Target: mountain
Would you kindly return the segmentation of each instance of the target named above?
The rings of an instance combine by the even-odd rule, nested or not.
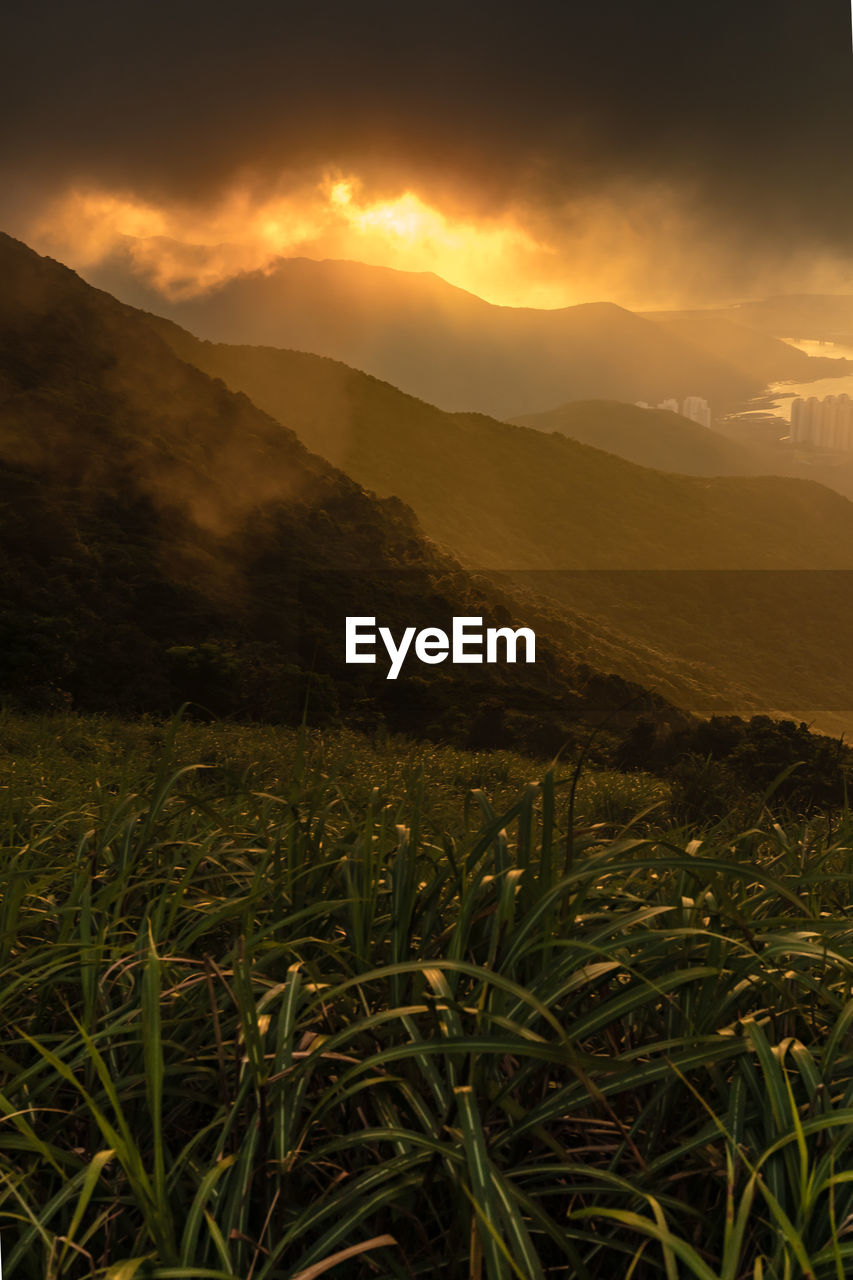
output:
[[[372,614],[397,637],[407,625],[445,627],[457,615],[482,615],[487,625],[512,623],[516,606],[491,583],[476,582],[423,535],[411,511],[394,497],[380,501],[322,459],[256,405],[177,357],[143,316],[6,236],[0,238],[0,694],[20,704],[163,714],[188,697],[220,714],[299,721],[307,704],[311,720],[376,724],[464,741],[495,740],[495,699],[512,742],[555,751],[585,719],[632,722],[640,701],[665,717],[664,704],[625,684],[581,668],[543,636],[535,666],[463,668],[422,668],[389,682],[384,667],[349,667],[344,664],[344,618]]]
[[[569,403],[544,413],[524,415],[514,419],[515,424],[546,432],[558,432],[572,439],[616,455],[645,467],[687,475],[726,476],[768,474],[767,459],[761,451],[740,444],[679,414],[666,410],[646,409],[614,401],[580,401]]]
[[[426,532],[472,568],[493,570],[529,597],[550,600],[566,642],[590,664],[648,682],[682,705],[698,708],[848,710],[851,700],[844,657],[853,632],[849,570],[853,569],[853,504],[811,481],[769,477],[699,478],[652,471],[565,437],[470,414],[450,414],[335,361],[299,352],[202,342],[165,320],[149,318],[179,355],[245,392],[314,448],[380,495],[397,495],[413,508]]]
[[[168,317],[201,337],[220,342],[293,348],[332,357],[374,375],[447,410],[484,412],[503,419],[547,409],[566,401],[597,398],[652,402],[695,394],[708,398],[717,414],[761,392],[768,379],[766,362],[752,370],[693,343],[676,330],[606,302],[549,310],[494,306],[428,273],[403,272],[353,262],[280,259],[267,271],[244,274],[200,296],[167,301],[138,282],[124,258],[106,263],[92,279],[131,303]],[[790,349],[780,343],[778,376],[785,376]],[[802,358],[817,378],[823,362]]]
[[[853,455],[804,445],[792,449],[786,423],[768,417],[768,425],[759,435],[753,418],[721,423],[718,429],[708,429],[675,412],[641,408],[618,402],[588,401],[572,402],[541,414],[521,415],[514,423],[545,432],[556,432],[649,468],[695,476],[773,476],[800,479],[818,483],[853,501]]]
[[[709,352],[738,364],[738,349],[751,370],[762,365],[774,371],[766,381],[795,380],[804,381],[833,376],[840,372],[850,374],[850,359],[842,362],[829,351],[816,357],[809,357],[790,344],[795,341],[807,340],[849,347],[853,344],[853,294],[783,294],[760,299],[747,300],[721,308],[639,312],[643,317],[675,332]],[[791,352],[816,362],[808,365],[796,364]],[[783,359],[790,372],[781,372]],[[783,356],[780,345],[790,353]]]
[[[763,300],[745,302],[721,311],[689,311],[645,314],[646,318],[742,368],[760,371],[767,383],[790,382],[799,384],[812,382],[819,367],[822,380],[845,376],[843,383],[822,382],[813,388],[818,397],[845,390],[853,365],[850,360],[828,355],[814,358],[780,340],[784,337],[839,344],[841,351],[853,345],[853,295],[784,295]],[[736,443],[746,446],[764,473],[809,478],[853,499],[853,455],[803,444],[793,448],[788,437],[788,423],[774,414],[770,397],[762,407],[759,401],[750,413],[717,423],[717,429]],[[799,386],[787,394],[811,395],[809,388]]]
[[[746,301],[720,311],[708,313],[780,338],[801,339],[846,343],[853,341],[853,295],[796,294],[775,296],[766,299]]]
[[[292,428],[309,447],[382,496],[396,495],[412,506],[427,533],[476,569],[670,569],[853,568],[853,504],[813,483],[774,477],[699,478],[666,474],[639,466],[573,440],[474,414],[448,413],[339,362],[301,352],[207,343],[153,316],[150,321],[182,358],[248,395],[255,404]]]
[[[737,369],[746,376],[759,379],[763,385],[778,381],[806,381],[819,377],[828,377],[853,371],[853,362],[827,357],[814,358],[754,323],[763,312],[760,304],[743,304],[723,312],[685,311],[643,313],[646,318],[668,333],[688,341],[708,354]],[[790,332],[782,326],[780,333],[790,337],[798,336],[796,329]]]
[[[458,739],[494,740],[494,702],[518,741],[553,747],[572,726],[623,713],[647,683],[689,709],[846,708],[853,506],[817,485],[788,479],[687,477],[654,472],[566,438],[469,414],[449,414],[338,363],[305,353],[228,348],[198,341],[169,322],[139,313],[82,283],[74,274],[5,237],[0,243],[4,289],[0,303],[0,689],[27,703],[163,711],[187,696],[222,713],[298,719],[307,695],[312,716],[385,724]],[[343,666],[343,617],[375,614],[397,634],[405,625],[441,625],[459,613],[537,625],[543,661],[464,683],[447,669],[388,683],[383,673]]]

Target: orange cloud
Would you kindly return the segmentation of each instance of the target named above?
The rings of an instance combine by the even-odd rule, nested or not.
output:
[[[280,256],[348,258],[404,270],[432,271],[458,285],[493,301],[517,305],[556,306],[568,302],[565,286],[555,281],[553,250],[523,227],[515,215],[469,218],[447,215],[409,189],[391,197],[370,197],[355,177],[330,176],[284,193],[259,196],[247,185],[234,188],[212,207],[152,203],[134,194],[76,188],[54,200],[31,229],[32,242],[85,271],[121,249],[129,254],[135,270],[168,298],[186,297],[201,293],[242,272],[267,269]]]
[[[412,271],[429,271],[496,304],[553,308],[604,298],[635,308],[717,305],[778,290],[780,264],[775,246],[768,243],[765,256],[698,222],[689,205],[668,189],[643,186],[575,200],[545,212],[517,205],[490,213],[467,211],[460,201],[449,211],[412,188],[387,182],[384,191],[369,191],[356,175],[326,173],[270,191],[245,178],[208,205],[146,199],[135,193],[76,186],[55,198],[25,231],[29,243],[86,273],[120,249],[129,257],[133,270],[169,300],[196,296],[242,273],[270,269],[278,257],[338,258]],[[787,250],[784,276],[802,290],[833,291],[852,286],[850,263]]]
[[[580,300],[555,268],[555,252],[545,237],[535,237],[513,211],[491,217],[448,215],[408,188],[391,196],[368,195],[357,177],[328,176],[288,191],[258,196],[250,184],[234,187],[214,205],[202,207],[174,202],[157,204],[133,193],[77,187],[54,199],[27,230],[32,243],[85,272],[119,250],[128,253],[134,269],[167,298],[190,297],[245,271],[267,270],[278,257],[335,257],[411,271],[430,271],[491,301],[516,306],[561,306]]]

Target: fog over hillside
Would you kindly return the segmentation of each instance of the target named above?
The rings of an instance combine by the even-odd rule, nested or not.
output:
[[[811,480],[758,475],[708,476],[712,460],[744,463],[745,453],[720,436],[674,415],[597,402],[570,409],[589,439],[602,429],[622,438],[646,430],[661,450],[693,454],[697,476],[678,475],[643,467],[555,432],[544,432],[474,414],[449,414],[341,363],[306,353],[203,342],[161,318],[148,319],[179,355],[246,393],[323,455],[380,495],[398,495],[413,508],[426,532],[471,567],[511,576],[516,588],[557,606],[572,647],[594,665],[651,683],[683,706],[804,711],[848,709],[845,636],[853,637],[847,573],[853,566],[853,504]],[[771,635],[785,635],[785,644],[767,646]]]
[[[384,667],[345,665],[345,616],[373,614],[398,637],[410,626],[450,626],[453,616],[482,616],[488,626],[512,621],[513,600],[492,583],[474,581],[453,557],[424,536],[411,510],[393,495],[381,500],[307,448],[288,427],[174,354],[145,317],[82,282],[73,272],[0,235],[0,498],[0,692],[26,705],[163,714],[189,698],[211,713],[335,723],[342,718],[451,737],[470,733],[464,712],[473,678],[501,700],[513,732],[554,750],[587,719],[614,712],[631,720],[642,692],[578,666],[566,645],[543,634],[534,665],[517,668],[440,668],[430,679],[389,681]]]

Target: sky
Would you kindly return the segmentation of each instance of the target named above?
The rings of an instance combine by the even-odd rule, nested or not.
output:
[[[411,270],[428,270],[503,305],[557,306],[605,298],[633,307],[701,306],[796,291],[853,292],[853,63],[850,0],[547,0],[394,4],[381,0],[278,1],[80,0],[74,4],[32,1],[6,10],[0,61],[0,227],[92,277],[116,256],[167,297],[194,296],[243,271],[266,269],[278,255],[354,259]]]

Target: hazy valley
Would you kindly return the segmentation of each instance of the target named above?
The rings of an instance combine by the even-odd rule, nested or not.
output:
[[[288,423],[307,444],[381,496],[396,494],[413,508],[426,532],[471,568],[511,575],[516,588],[558,604],[572,650],[600,669],[619,672],[694,710],[786,710],[837,728],[847,723],[846,638],[853,625],[845,572],[853,567],[853,508],[848,501],[811,481],[760,474],[768,459],[678,415],[611,402],[579,402],[514,426],[478,415],[449,414],[339,363],[304,353],[206,343],[163,321],[151,320],[179,355],[246,393],[278,420]],[[784,632],[786,645],[768,651],[766,636]]]

